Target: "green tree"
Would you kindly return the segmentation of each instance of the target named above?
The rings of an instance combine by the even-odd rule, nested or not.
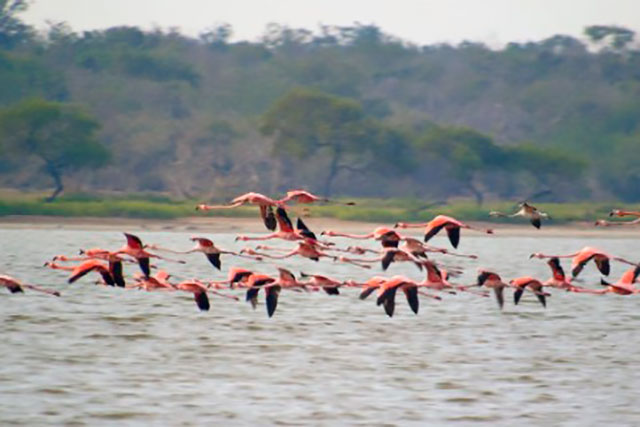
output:
[[[264,135],[275,136],[274,153],[280,155],[286,155],[303,160],[322,154],[329,156],[329,164],[323,190],[326,195],[330,195],[333,182],[340,171],[359,169],[365,166],[359,162],[372,147],[368,143],[376,130],[371,120],[365,117],[362,107],[357,101],[307,89],[298,88],[293,90],[275,102],[264,115],[264,120],[261,130]]]
[[[465,186],[473,195],[478,205],[482,204],[484,200],[484,195],[477,185],[479,172],[488,171],[494,168],[506,166],[506,153],[500,146],[496,145],[490,137],[472,129],[461,127],[436,126],[429,130],[417,144],[419,149],[435,155],[447,161],[449,174]]]
[[[27,0],[0,0],[0,48],[11,49],[17,45],[31,38],[33,32],[31,28],[20,20],[17,15],[27,9],[28,5]]]
[[[54,200],[64,189],[62,178],[65,173],[82,168],[96,168],[104,165],[110,158],[108,150],[96,140],[95,133],[99,126],[95,119],[78,109],[61,103],[47,101],[40,99],[29,99],[0,112],[0,143],[6,152],[20,158],[34,156],[43,162],[44,170],[54,180],[55,188],[48,201]]]
[[[635,36],[635,32],[626,28],[617,26],[613,26],[593,25],[585,28],[585,33],[590,39],[594,43],[600,42],[608,38],[610,39],[610,47],[616,50],[622,50],[631,42],[632,42]]]

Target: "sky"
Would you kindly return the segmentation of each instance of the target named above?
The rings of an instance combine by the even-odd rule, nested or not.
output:
[[[233,40],[258,40],[268,23],[274,22],[296,28],[315,30],[321,25],[349,26],[356,23],[377,25],[386,33],[420,45],[446,42],[455,44],[465,40],[483,42],[496,48],[510,42],[520,42],[540,40],[556,34],[566,34],[581,38],[584,27],[595,24],[623,26],[640,32],[640,0],[370,0],[115,0],[31,0],[29,10],[21,15],[22,19],[38,28],[47,29],[47,22],[66,22],[76,31],[99,29],[122,25],[137,26],[145,29],[178,27],[181,33],[194,36],[216,24],[229,23],[233,28]]]

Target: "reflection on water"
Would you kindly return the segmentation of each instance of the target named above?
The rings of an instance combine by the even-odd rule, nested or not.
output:
[[[354,289],[337,296],[283,292],[275,317],[268,319],[262,304],[255,312],[247,304],[211,296],[212,311],[200,314],[189,294],[134,291],[91,286],[87,278],[68,286],[64,274],[39,267],[54,254],[74,254],[79,247],[119,247],[124,241],[119,233],[58,230],[0,230],[0,261],[5,273],[62,291],[61,299],[35,293],[14,296],[0,291],[0,318],[3,328],[0,350],[0,425],[87,424],[168,425],[217,423],[234,424],[449,424],[552,425],[626,425],[640,423],[638,404],[640,346],[636,337],[640,319],[639,300],[635,297],[578,295],[554,292],[545,311],[530,294],[516,309],[508,296],[504,314],[498,311],[494,300],[464,294],[443,296],[442,302],[422,298],[419,316],[414,315],[400,298],[395,317],[389,319],[373,300],[359,301]],[[466,268],[457,283],[471,283],[477,266],[495,268],[507,278],[523,275],[549,276],[543,261],[527,259],[532,251],[568,253],[588,244],[633,259],[638,245],[631,239],[583,239],[474,237],[464,234],[459,250],[481,255],[479,261],[456,259],[446,261]],[[222,279],[229,265],[241,265],[274,274],[274,264],[223,257],[223,273],[215,271],[201,254],[192,254],[187,265],[161,264],[180,278]],[[282,264],[295,271],[324,272],[339,278],[365,278],[373,272],[325,261],[289,260]],[[186,249],[191,246],[185,233],[141,232],[143,241]],[[421,278],[414,266],[393,264],[389,273]],[[584,286],[594,286],[600,279],[592,265],[582,273]],[[237,247],[232,235],[214,236],[220,247]],[[625,267],[615,263],[611,277],[617,279]],[[434,243],[444,245],[446,240],[437,237]]]

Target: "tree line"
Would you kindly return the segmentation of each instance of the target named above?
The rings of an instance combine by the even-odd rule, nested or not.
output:
[[[632,29],[594,25],[585,29],[584,41],[560,34],[538,42],[512,43],[496,51],[476,42],[419,46],[396,38],[371,25],[324,26],[315,31],[270,24],[259,41],[231,42],[233,28],[227,24],[213,26],[194,39],[173,30],[144,31],[132,26],[77,33],[63,23],[51,24],[47,32],[39,32],[19,20],[28,3],[20,0],[0,0],[0,185],[28,190],[54,187],[53,198],[65,187],[78,191],[159,192],[177,197],[222,198],[247,188],[274,194],[295,185],[328,194],[370,197],[418,197],[438,200],[464,196],[475,200],[544,198],[555,201],[576,200],[640,200],[640,130],[640,52]]]

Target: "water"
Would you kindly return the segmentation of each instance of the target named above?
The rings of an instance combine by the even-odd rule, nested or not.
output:
[[[448,295],[440,302],[422,298],[419,316],[411,313],[403,298],[399,297],[395,316],[389,319],[373,299],[358,301],[355,290],[346,290],[340,296],[283,292],[275,317],[268,319],[262,302],[255,312],[248,304],[211,296],[212,310],[206,313],[198,312],[190,294],[134,291],[92,286],[88,277],[73,285],[65,284],[66,273],[40,267],[53,254],[74,254],[79,247],[119,247],[124,240],[117,232],[0,229],[0,262],[5,272],[27,281],[61,290],[61,299],[31,292],[16,296],[0,290],[0,318],[2,325],[0,352],[0,425],[256,425],[324,425],[347,424],[373,425],[478,424],[501,425],[637,425],[640,421],[640,409],[636,401],[640,390],[638,328],[640,317],[637,297],[579,295],[554,291],[545,311],[530,294],[515,308],[509,291],[504,313],[500,313],[494,300],[466,294]],[[523,275],[550,276],[544,261],[527,259],[532,251],[569,253],[588,244],[633,259],[638,245],[634,239],[479,237],[464,232],[459,251],[482,255],[479,261],[446,258],[448,263],[465,267],[465,274],[452,282],[470,284],[478,266],[496,268],[506,279]],[[202,254],[192,254],[187,265],[159,263],[180,278],[223,279],[229,265],[239,265],[274,274],[274,264],[223,257],[223,272],[214,271]],[[323,272],[339,278],[365,278],[374,273],[324,260],[318,263],[295,259],[281,263],[294,271]],[[140,232],[143,241],[184,249],[191,247],[184,232]],[[413,265],[393,264],[388,272],[422,278]],[[595,287],[600,277],[591,264],[582,272],[583,285]],[[216,235],[214,240],[224,248],[240,248],[231,235]],[[617,279],[626,266],[615,263],[610,278]],[[439,236],[433,243],[446,245]]]

